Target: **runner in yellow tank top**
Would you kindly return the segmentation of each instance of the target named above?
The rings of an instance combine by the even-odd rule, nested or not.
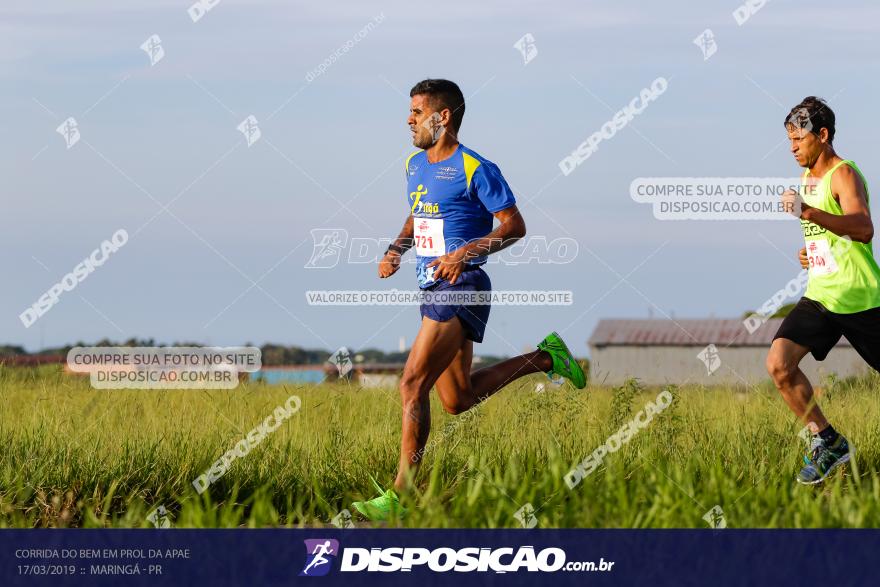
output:
[[[767,369],[788,406],[814,433],[810,449],[796,478],[801,484],[821,483],[832,470],[850,459],[851,451],[848,441],[831,426],[815,401],[811,384],[798,365],[808,352],[821,362],[843,335],[872,368],[880,371],[880,272],[872,251],[873,225],[870,214],[868,188],[864,177],[853,161],[842,158],[834,151],[835,115],[823,100],[810,96],[793,108],[785,122],[793,154],[798,164],[805,169],[801,193],[787,192],[783,202],[800,217],[805,243],[799,254],[801,265],[809,271],[808,285],[804,296],[783,322],[776,334],[767,358]]]

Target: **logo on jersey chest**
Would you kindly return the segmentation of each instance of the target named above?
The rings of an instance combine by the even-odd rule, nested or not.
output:
[[[412,202],[411,212],[415,212],[417,208],[421,202],[421,197],[429,192],[428,191],[423,184],[419,184],[414,192],[410,192],[409,197]]]
[[[439,204],[435,202],[423,201],[421,196],[425,196],[428,192],[428,189],[422,184],[418,184],[415,191],[411,192],[410,193],[409,197],[412,202],[411,213],[418,214],[439,214],[440,210]]]
[[[415,210],[412,212],[416,214],[421,214],[432,215],[439,214],[440,208],[438,203],[429,202],[425,201],[420,201],[417,205]]]
[[[456,179],[459,174],[459,171],[456,167],[448,166],[438,168],[435,175],[435,179],[440,180],[444,180],[451,181]]]
[[[804,237],[807,237],[825,233],[828,230],[811,222],[801,219],[801,223]]]

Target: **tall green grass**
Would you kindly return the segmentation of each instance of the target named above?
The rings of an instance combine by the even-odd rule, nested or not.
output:
[[[721,505],[728,527],[878,527],[880,518],[880,379],[829,382],[821,399],[824,410],[856,448],[856,462],[818,488],[798,486],[793,479],[805,447],[797,435],[801,428],[769,385],[756,389],[673,387],[674,403],[571,491],[562,477],[658,394],[660,388],[644,389],[634,381],[615,389],[591,387],[582,391],[547,384],[545,393],[535,393],[536,375],[516,382],[473,411],[460,416],[446,415],[435,400],[432,404],[432,435],[415,491],[403,498],[411,514],[389,524],[410,527],[518,527],[514,513],[527,503],[534,508],[539,527],[708,527],[702,516],[715,505]],[[164,504],[177,527],[323,526],[354,500],[373,496],[370,474],[386,485],[394,478],[398,457],[400,409],[395,389],[362,389],[343,384],[313,386],[271,386],[252,384],[225,391],[95,391],[84,378],[63,375],[56,368],[14,369],[0,367],[0,525],[11,527],[145,527],[149,511]],[[190,482],[294,393],[302,399],[302,408],[200,496]]]

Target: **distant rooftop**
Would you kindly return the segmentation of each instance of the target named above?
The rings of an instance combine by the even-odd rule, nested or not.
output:
[[[661,346],[665,345],[684,346],[705,346],[709,344],[728,346],[752,346],[769,347],[776,332],[783,319],[774,318],[769,320],[754,332],[750,334],[744,325],[742,319],[606,319],[600,320],[588,341],[588,345],[597,347],[619,345]],[[851,346],[844,338],[838,344],[842,346]]]

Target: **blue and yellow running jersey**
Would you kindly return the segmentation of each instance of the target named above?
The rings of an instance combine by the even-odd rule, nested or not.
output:
[[[516,204],[513,193],[496,165],[460,143],[453,156],[436,163],[428,163],[426,151],[417,151],[406,159],[407,204],[413,217],[418,282],[421,289],[435,284],[434,269],[426,266],[433,260],[456,249],[473,240],[484,237],[493,230],[493,214]],[[485,263],[486,256],[471,259],[468,263],[477,265]]]

